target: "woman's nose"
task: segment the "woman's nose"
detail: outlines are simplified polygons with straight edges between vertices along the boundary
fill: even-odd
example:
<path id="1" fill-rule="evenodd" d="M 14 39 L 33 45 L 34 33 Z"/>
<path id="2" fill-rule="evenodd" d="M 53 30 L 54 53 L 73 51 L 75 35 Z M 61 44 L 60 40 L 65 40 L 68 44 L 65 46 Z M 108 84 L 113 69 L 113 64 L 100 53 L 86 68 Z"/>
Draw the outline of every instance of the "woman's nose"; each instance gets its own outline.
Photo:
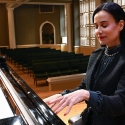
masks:
<path id="1" fill-rule="evenodd" d="M 102 33 L 102 31 L 101 27 L 98 27 L 95 32 L 98 34 Z"/>

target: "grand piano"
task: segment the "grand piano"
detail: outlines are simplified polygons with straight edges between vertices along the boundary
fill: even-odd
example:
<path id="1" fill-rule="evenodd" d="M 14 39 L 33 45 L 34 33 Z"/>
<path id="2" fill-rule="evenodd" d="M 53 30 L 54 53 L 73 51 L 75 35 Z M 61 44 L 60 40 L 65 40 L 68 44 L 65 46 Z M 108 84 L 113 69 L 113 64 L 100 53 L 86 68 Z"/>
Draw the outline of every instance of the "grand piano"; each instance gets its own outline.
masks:
<path id="1" fill-rule="evenodd" d="M 6 60 L 4 56 L 0 56 L 0 125 L 66 125 L 46 104 L 25 82 L 19 76 L 12 68 L 7 65 Z"/>

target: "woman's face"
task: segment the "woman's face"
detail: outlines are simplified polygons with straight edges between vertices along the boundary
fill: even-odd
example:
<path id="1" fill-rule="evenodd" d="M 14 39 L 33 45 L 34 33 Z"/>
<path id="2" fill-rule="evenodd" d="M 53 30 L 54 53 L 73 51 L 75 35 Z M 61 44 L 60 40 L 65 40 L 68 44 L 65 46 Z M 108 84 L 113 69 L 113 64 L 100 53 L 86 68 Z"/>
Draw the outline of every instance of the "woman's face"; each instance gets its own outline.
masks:
<path id="1" fill-rule="evenodd" d="M 120 25 L 120 23 L 116 23 L 116 22 L 112 15 L 104 10 L 99 11 L 96 15 L 95 13 L 94 19 L 95 33 L 95 34 L 97 38 L 101 45 L 106 45 L 108 47 L 112 47 L 116 46 L 120 44 L 120 32 L 122 29 Z"/>

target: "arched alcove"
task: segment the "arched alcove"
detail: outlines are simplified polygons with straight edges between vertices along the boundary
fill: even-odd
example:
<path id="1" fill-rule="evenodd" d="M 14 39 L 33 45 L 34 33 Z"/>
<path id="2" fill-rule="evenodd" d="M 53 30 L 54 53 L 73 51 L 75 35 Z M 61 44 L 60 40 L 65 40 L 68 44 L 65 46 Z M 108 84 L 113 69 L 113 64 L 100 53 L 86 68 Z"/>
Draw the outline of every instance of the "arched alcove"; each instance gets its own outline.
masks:
<path id="1" fill-rule="evenodd" d="M 40 45 L 43 44 L 56 44 L 56 38 L 55 35 L 56 37 L 55 33 L 56 35 L 55 31 L 55 27 L 51 22 L 47 21 L 46 21 L 42 23 L 40 27 Z"/>

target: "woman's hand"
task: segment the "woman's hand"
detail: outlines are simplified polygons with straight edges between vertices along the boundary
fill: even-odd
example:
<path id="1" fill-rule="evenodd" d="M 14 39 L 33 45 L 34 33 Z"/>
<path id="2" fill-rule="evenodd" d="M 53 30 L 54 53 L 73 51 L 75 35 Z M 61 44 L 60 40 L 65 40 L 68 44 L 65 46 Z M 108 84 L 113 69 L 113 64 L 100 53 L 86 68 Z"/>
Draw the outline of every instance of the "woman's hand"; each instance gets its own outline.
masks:
<path id="1" fill-rule="evenodd" d="M 53 100 L 57 99 L 63 95 L 60 94 L 56 94 L 54 95 L 49 97 L 42 100 L 51 108 L 57 103 L 54 103 L 50 104 L 49 102 L 53 101 Z"/>
<path id="2" fill-rule="evenodd" d="M 64 115 L 64 116 L 68 114 L 70 111 L 73 105 L 75 105 L 75 104 L 80 102 L 84 100 L 89 100 L 90 93 L 89 92 L 89 91 L 82 89 L 83 90 L 78 90 L 71 93 L 65 95 L 53 100 L 52 102 L 52 100 L 47 103 L 52 104 L 56 104 L 56 103 L 58 104 L 54 106 L 53 111 L 57 114 L 67 106 L 68 106 L 68 108 Z"/>

